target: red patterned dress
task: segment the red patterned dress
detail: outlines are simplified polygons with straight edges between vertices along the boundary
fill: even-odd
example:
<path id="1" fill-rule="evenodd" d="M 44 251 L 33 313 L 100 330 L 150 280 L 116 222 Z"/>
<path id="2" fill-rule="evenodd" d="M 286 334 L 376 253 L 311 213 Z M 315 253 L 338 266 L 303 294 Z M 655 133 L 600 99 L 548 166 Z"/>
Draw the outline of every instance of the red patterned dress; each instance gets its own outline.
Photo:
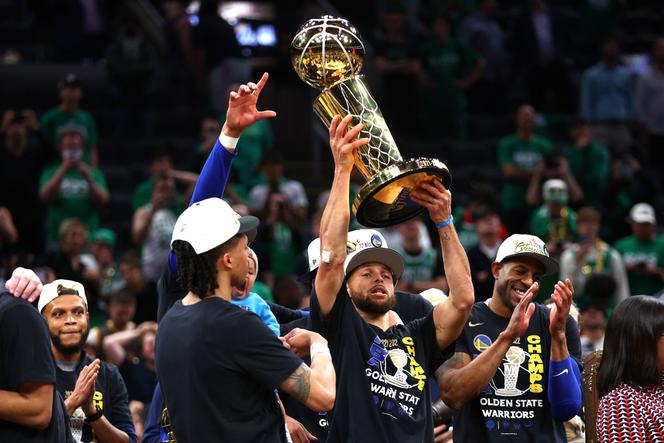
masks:
<path id="1" fill-rule="evenodd" d="M 660 383 L 654 387 L 645 388 L 622 384 L 601 398 L 597 416 L 597 440 L 602 443 L 643 442 L 664 443 L 664 371 L 660 375 Z"/>

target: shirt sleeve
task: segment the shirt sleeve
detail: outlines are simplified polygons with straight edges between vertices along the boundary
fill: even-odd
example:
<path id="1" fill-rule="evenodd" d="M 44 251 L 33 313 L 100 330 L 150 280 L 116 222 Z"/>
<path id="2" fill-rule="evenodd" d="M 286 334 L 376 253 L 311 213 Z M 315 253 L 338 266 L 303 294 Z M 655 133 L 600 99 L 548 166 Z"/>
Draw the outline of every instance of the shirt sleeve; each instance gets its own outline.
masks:
<path id="1" fill-rule="evenodd" d="M 210 154 L 203 167 L 191 198 L 190 205 L 197 202 L 209 198 L 214 197 L 223 198 L 225 187 L 230 176 L 231 164 L 237 152 L 231 153 L 217 140 Z"/>
<path id="2" fill-rule="evenodd" d="M 21 304 L 17 304 L 6 312 L 2 320 L 2 329 L 0 333 L 0 348 L 5 356 L 12 356 L 1 360 L 6 365 L 0 371 L 6 375 L 6 387 L 13 391 L 17 391 L 22 384 L 32 382 L 50 384 L 55 384 L 56 380 L 55 363 L 52 355 L 49 334 L 44 321 L 35 308 L 22 300 Z M 9 297 L 9 295 L 2 295 L 2 297 Z"/>
<path id="3" fill-rule="evenodd" d="M 268 328 L 274 332 L 277 337 L 280 335 L 280 326 L 270 308 L 270 307 L 258 294 L 252 293 L 253 297 L 252 297 L 256 312 L 263 322 Z"/>
<path id="4" fill-rule="evenodd" d="M 503 167 L 509 164 L 513 164 L 512 154 L 510 146 L 511 146 L 508 139 L 501 139 L 498 144 L 498 159 L 499 167 Z"/>
<path id="5" fill-rule="evenodd" d="M 232 358 L 237 366 L 248 372 L 254 378 L 258 380 L 265 386 L 271 389 L 275 389 L 304 362 L 293 353 L 284 347 L 280 341 L 261 321 L 258 316 L 248 313 L 244 313 L 247 317 L 243 322 L 241 330 L 236 330 L 237 335 L 233 342 L 239 344 L 232 353 L 228 353 L 225 358 Z"/>
<path id="6" fill-rule="evenodd" d="M 125 432 L 129 436 L 130 442 L 135 443 L 136 439 L 135 430 L 128 404 L 128 395 L 126 386 L 117 368 L 113 365 L 108 365 L 108 370 L 109 384 L 112 388 L 110 395 L 110 407 L 108 411 L 104 411 L 104 414 L 112 425 Z"/>
<path id="7" fill-rule="evenodd" d="M 145 428 L 142 439 L 142 443 L 160 443 L 161 429 L 161 415 L 164 405 L 163 395 L 159 384 L 157 384 L 155 388 L 150 406 L 145 421 Z"/>
<path id="8" fill-rule="evenodd" d="M 105 178 L 103 174 L 100 170 L 96 169 L 93 169 L 92 174 L 93 179 L 96 184 L 105 191 L 108 191 L 108 187 Z"/>

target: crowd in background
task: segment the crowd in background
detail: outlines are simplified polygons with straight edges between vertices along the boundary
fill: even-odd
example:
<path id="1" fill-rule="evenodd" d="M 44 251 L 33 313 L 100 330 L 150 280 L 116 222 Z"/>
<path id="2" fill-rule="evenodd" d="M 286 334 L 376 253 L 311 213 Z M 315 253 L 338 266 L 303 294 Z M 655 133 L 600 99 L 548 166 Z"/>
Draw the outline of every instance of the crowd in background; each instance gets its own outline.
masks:
<path id="1" fill-rule="evenodd" d="M 622 54 L 616 32 L 615 2 L 587 2 L 598 22 L 586 36 L 570 35 L 556 8 L 535 0 L 515 10 L 509 21 L 496 12 L 502 2 L 479 0 L 472 2 L 376 1 L 377 22 L 366 36 L 373 48 L 366 61 L 381 109 L 394 133 L 415 133 L 452 140 L 473 139 L 471 116 L 478 110 L 504 116 L 513 112 L 508 95 L 516 81 L 524 99 L 514 113 L 514 132 L 506 132 L 492 145 L 499 182 L 475 180 L 463 201 L 455 202 L 455 225 L 469 257 L 477 302 L 490 297 L 493 285 L 490 266 L 502 240 L 512 233 L 529 232 L 544 239 L 552 256 L 560 261 L 560 277 L 574 281 L 584 354 L 602 347 L 604 326 L 616 304 L 634 294 L 657 295 L 664 289 L 664 237 L 660 235 L 664 162 L 664 37 L 654 38 L 642 66 Z M 87 353 L 118 365 L 127 386 L 135 423 L 140 425 L 156 383 L 153 342 L 157 316 L 156 286 L 164 269 L 175 220 L 188 204 L 200 171 L 221 130 L 228 91 L 252 78 L 249 60 L 243 59 L 231 28 L 203 1 L 197 27 L 185 15 L 186 1 L 153 2 L 164 17 L 171 56 L 161 61 L 136 21 L 119 15 L 121 8 L 99 2 L 78 21 L 83 25 L 58 36 L 52 51 L 61 61 L 107 60 L 111 90 L 127 114 L 145 116 L 144 109 L 163 87 L 200 110 L 200 144 L 191 147 L 187 161 L 176 164 L 168 146 L 153 146 L 145 181 L 132 183 L 130 238 L 123 242 L 104 220 L 114 191 L 105 178 L 95 115 L 81 107 L 87 93 L 75 71 L 63 77 L 57 85 L 58 97 L 49 111 L 4 109 L 0 130 L 0 256 L 4 279 L 18 265 L 36 269 L 44 283 L 63 278 L 85 284 L 92 326 L 87 342 Z M 265 299 L 295 309 L 308 307 L 308 292 L 298 277 L 307 271 L 306 245 L 319 235 L 319 223 L 328 193 L 316 193 L 288 175 L 289 153 L 276 147 L 272 125 L 266 119 L 248 129 L 241 137 L 226 197 L 240 215 L 257 215 L 262 225 L 253 247 L 262 265 L 254 291 Z M 384 231 L 388 244 L 403 255 L 406 267 L 398 289 L 417 293 L 429 288 L 449 289 L 427 220 L 418 218 Z M 596 64 L 580 70 L 580 55 L 597 54 Z M 77 14 L 61 14 L 63 28 Z M 119 19 L 122 25 L 110 28 L 110 19 Z M 540 294 L 551 294 L 544 281 Z M 128 126 L 127 134 L 144 128 Z M 357 182 L 350 199 L 363 183 Z"/>

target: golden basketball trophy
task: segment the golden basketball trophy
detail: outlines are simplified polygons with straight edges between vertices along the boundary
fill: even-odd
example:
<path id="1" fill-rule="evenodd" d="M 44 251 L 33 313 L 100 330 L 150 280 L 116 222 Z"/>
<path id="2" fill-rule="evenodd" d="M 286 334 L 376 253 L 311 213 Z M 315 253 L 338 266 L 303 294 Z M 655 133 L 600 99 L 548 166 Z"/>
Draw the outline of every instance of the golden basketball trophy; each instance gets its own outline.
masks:
<path id="1" fill-rule="evenodd" d="M 348 20 L 330 16 L 325 16 L 307 21 L 298 31 L 291 44 L 291 61 L 296 72 L 304 82 L 322 91 L 314 100 L 313 109 L 328 128 L 335 115 L 353 115 L 353 125 L 363 123 L 364 127 L 358 137 L 368 137 L 370 142 L 356 151 L 354 164 L 367 180 L 355 199 L 352 206 L 359 222 L 366 227 L 380 227 L 398 224 L 419 214 L 425 209 L 409 199 L 410 191 L 423 181 L 440 180 L 448 189 L 451 182 L 451 176 L 446 165 L 437 159 L 423 158 L 403 159 L 380 111 L 370 92 L 364 76 L 358 74 L 362 66 L 365 50 L 358 31 Z"/>

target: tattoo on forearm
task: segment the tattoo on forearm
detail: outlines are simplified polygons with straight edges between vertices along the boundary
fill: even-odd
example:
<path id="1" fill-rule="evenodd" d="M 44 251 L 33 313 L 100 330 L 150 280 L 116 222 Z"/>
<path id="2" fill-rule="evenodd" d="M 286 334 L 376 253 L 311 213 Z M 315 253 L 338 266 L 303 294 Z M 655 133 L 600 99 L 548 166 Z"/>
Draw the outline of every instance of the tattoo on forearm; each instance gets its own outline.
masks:
<path id="1" fill-rule="evenodd" d="M 286 381 L 286 385 L 288 389 L 286 389 L 287 393 L 300 402 L 304 402 L 309 398 L 310 390 L 310 382 L 311 370 L 307 365 L 303 363 L 290 375 Z"/>
<path id="2" fill-rule="evenodd" d="M 443 235 L 442 239 L 446 241 L 449 241 L 450 239 L 449 233 L 445 231 L 444 233 L 443 231 Z"/>

